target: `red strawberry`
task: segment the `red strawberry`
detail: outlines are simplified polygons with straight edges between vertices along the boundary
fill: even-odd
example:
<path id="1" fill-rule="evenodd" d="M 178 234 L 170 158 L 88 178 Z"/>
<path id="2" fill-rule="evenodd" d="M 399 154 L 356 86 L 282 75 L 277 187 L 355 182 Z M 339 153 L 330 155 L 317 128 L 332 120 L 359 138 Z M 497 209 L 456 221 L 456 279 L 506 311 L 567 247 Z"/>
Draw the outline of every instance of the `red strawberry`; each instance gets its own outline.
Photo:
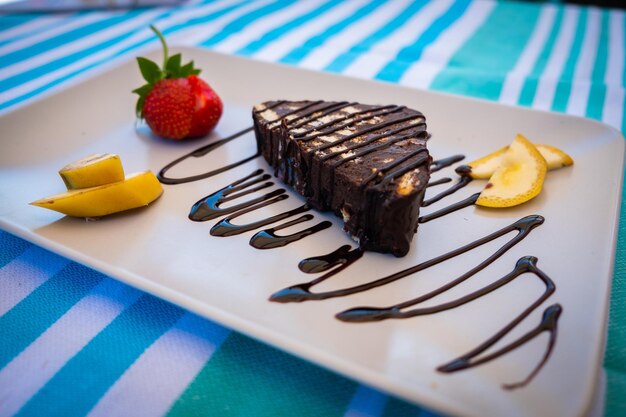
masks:
<path id="1" fill-rule="evenodd" d="M 136 109 L 138 117 L 145 119 L 147 123 L 155 134 L 167 138 L 178 140 L 206 135 L 215 127 L 221 117 L 223 106 L 221 99 L 209 85 L 197 76 L 201 71 L 194 68 L 192 61 L 182 66 L 180 53 L 169 58 L 167 45 L 162 34 L 152 25 L 151 28 L 161 40 L 164 52 L 164 63 L 161 69 L 157 64 L 145 58 L 138 57 L 137 60 L 142 74 L 147 83 L 133 92 L 139 95 Z"/>

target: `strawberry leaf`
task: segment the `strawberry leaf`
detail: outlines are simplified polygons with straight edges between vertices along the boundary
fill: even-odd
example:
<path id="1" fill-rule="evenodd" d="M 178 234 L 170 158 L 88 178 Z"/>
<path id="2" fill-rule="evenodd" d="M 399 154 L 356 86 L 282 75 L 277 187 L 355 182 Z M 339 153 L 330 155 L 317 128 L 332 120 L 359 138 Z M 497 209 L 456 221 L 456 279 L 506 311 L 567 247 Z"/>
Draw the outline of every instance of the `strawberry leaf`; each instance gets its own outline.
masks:
<path id="1" fill-rule="evenodd" d="M 133 93 L 138 94 L 139 96 L 136 106 L 136 113 L 137 117 L 142 118 L 143 109 L 143 105 L 145 101 L 145 99 L 149 92 L 152 90 L 153 86 L 152 84 L 146 84 L 134 90 L 133 89 Z"/>
<path id="2" fill-rule="evenodd" d="M 186 77 L 190 75 L 196 75 L 200 74 L 201 70 L 200 69 L 196 69 L 195 70 L 193 61 L 190 61 L 190 62 L 183 66 L 180 70 L 179 75 L 181 78 Z"/>
<path id="3" fill-rule="evenodd" d="M 160 80 L 165 76 L 157 64 L 152 61 L 142 57 L 138 57 L 137 60 L 142 75 L 147 82 L 151 84 L 155 83 Z"/>
<path id="4" fill-rule="evenodd" d="M 168 77 L 178 78 L 181 68 L 181 54 L 176 54 L 174 55 L 168 59 L 166 66 L 167 77 L 170 78 Z"/>

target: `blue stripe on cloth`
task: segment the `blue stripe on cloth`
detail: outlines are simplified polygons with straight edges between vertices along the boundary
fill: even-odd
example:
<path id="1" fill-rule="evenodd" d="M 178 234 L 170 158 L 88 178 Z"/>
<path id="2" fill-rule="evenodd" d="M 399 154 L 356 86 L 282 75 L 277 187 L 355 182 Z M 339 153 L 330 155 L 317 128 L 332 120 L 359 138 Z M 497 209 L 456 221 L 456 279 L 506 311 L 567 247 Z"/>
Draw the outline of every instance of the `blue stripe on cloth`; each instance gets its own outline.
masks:
<path id="1" fill-rule="evenodd" d="M 464 14 L 472 0 L 457 0 L 446 12 L 435 20 L 428 29 L 425 30 L 413 44 L 402 49 L 397 55 L 395 59 L 382 68 L 376 76 L 377 79 L 394 82 L 398 82 L 402 76 L 414 63 L 420 59 L 425 48 L 433 42 L 458 19 Z"/>
<path id="2" fill-rule="evenodd" d="M 76 263 L 71 263 L 36 289 L 24 299 L 0 318 L 0 370 L 10 361 L 38 337 L 104 278 L 104 275 Z"/>
<path id="3" fill-rule="evenodd" d="M 34 14 L 8 14 L 6 15 L 0 16 L 1 20 L 0 33 L 9 29 L 11 29 L 19 25 L 30 22 L 39 18 L 42 15 Z"/>
<path id="4" fill-rule="evenodd" d="M 181 29 L 203 24 L 207 23 L 220 17 L 236 9 L 245 4 L 249 3 L 249 0 L 244 0 L 230 5 L 218 10 L 209 13 L 204 15 L 195 16 L 185 21 L 173 25 L 166 29 L 162 31 L 164 35 L 175 32 Z"/>
<path id="5" fill-rule="evenodd" d="M 37 55 L 78 40 L 97 32 L 106 30 L 118 24 L 133 18 L 143 13 L 142 11 L 134 10 L 122 14 L 116 13 L 113 17 L 105 18 L 69 31 L 22 49 L 0 56 L 0 68 L 8 66 L 10 64 L 14 64 L 23 60 L 32 58 Z"/>
<path id="6" fill-rule="evenodd" d="M 129 307 L 76 355 L 18 412 L 17 416 L 57 416 L 62 417 L 83 416 L 92 408 L 108 389 L 149 346 L 165 332 L 184 314 L 184 310 L 164 301 L 145 294 L 139 300 Z"/>
<path id="7" fill-rule="evenodd" d="M 402 26 L 418 12 L 428 3 L 420 0 L 417 0 L 412 3 L 399 14 L 382 27 L 372 34 L 353 46 L 346 52 L 335 58 L 335 60 L 326 66 L 325 70 L 336 72 L 343 72 L 351 63 L 377 43 L 385 39 Z"/>
<path id="8" fill-rule="evenodd" d="M 210 47 L 224 40 L 230 36 L 240 31 L 253 22 L 268 15 L 283 9 L 297 1 L 298 0 L 278 0 L 245 14 L 226 25 L 221 31 L 198 44 L 205 47 Z"/>
<path id="9" fill-rule="evenodd" d="M 92 63 L 84 66 L 76 70 L 59 77 L 50 82 L 12 99 L 4 102 L 0 102 L 0 110 L 10 107 L 30 98 L 34 97 L 67 80 L 71 79 L 77 75 L 81 74 L 90 69 L 97 67 L 103 63 L 108 61 L 112 58 L 122 56 L 150 42 L 155 40 L 151 38 L 147 38 L 130 45 L 114 53 L 112 53 Z M 187 28 L 193 25 L 205 24 L 220 17 L 229 12 L 246 3 L 247 0 L 241 2 L 210 13 L 204 16 L 197 16 L 185 23 L 178 24 L 162 30 L 163 34 L 166 36 L 183 28 Z"/>
<path id="10" fill-rule="evenodd" d="M 331 0 L 322 4 L 318 7 L 292 20 L 291 21 L 268 32 L 258 39 L 239 49 L 236 53 L 242 55 L 251 55 L 255 53 L 271 42 L 283 36 L 293 30 L 323 14 L 337 6 L 342 1 L 335 0 Z"/>
<path id="11" fill-rule="evenodd" d="M 12 261 L 33 245 L 24 240 L 14 236 L 1 230 L 0 231 L 0 268 L 1 268 Z"/>
<path id="12" fill-rule="evenodd" d="M 301 46 L 292 50 L 279 60 L 279 62 L 291 64 L 295 64 L 301 61 L 310 53 L 329 39 L 359 20 L 363 18 L 384 4 L 385 2 L 378 0 L 373 0 L 350 16 L 324 30 L 323 32 L 309 39 Z"/>

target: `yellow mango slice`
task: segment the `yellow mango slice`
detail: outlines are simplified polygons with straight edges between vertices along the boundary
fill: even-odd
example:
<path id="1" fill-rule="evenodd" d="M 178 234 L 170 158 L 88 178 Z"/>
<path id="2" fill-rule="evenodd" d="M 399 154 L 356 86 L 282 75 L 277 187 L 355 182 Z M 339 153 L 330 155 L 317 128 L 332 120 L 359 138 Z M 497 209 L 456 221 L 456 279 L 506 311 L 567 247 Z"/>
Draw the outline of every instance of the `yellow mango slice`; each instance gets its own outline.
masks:
<path id="1" fill-rule="evenodd" d="M 488 155 L 457 168 L 456 172 L 461 175 L 468 175 L 475 179 L 486 179 L 490 178 L 499 166 L 502 160 L 502 158 L 508 147 L 507 146 Z M 552 170 L 572 165 L 574 161 L 569 155 L 560 149 L 549 145 L 538 145 L 534 145 L 546 161 L 548 166 L 548 170 Z"/>
<path id="2" fill-rule="evenodd" d="M 145 206 L 157 199 L 163 192 L 161 184 L 152 172 L 147 171 L 130 175 L 124 180 L 95 187 L 73 190 L 35 201 L 29 204 L 59 212 L 74 217 L 98 217 L 139 207 Z"/>
<path id="3" fill-rule="evenodd" d="M 124 180 L 124 172 L 119 155 L 108 154 L 96 154 L 88 156 L 65 166 L 59 172 L 68 190 L 88 188 L 102 185 Z"/>
<path id="4" fill-rule="evenodd" d="M 533 198 L 541 192 L 547 169 L 547 164 L 544 158 L 534 145 L 522 135 L 518 135 L 503 155 L 499 166 L 489 180 L 488 184 L 482 192 L 476 202 L 478 206 L 493 207 L 509 207 L 521 204 Z"/>

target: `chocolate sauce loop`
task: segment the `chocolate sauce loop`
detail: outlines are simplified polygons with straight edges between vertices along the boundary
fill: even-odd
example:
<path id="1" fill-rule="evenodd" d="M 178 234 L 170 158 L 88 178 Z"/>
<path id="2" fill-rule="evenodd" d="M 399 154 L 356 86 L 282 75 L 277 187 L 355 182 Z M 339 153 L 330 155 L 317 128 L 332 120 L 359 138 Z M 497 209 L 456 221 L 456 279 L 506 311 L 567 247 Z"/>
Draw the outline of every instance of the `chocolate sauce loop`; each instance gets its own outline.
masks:
<path id="1" fill-rule="evenodd" d="M 557 303 L 550 306 L 545 309 L 540 323 L 534 328 L 516 340 L 501 348 L 495 352 L 477 359 L 473 360 L 476 356 L 483 352 L 496 341 L 501 339 L 502 330 L 496 335 L 467 354 L 437 368 L 438 371 L 444 373 L 450 373 L 480 365 L 496 359 L 501 356 L 529 342 L 545 331 L 549 332 L 550 336 L 546 350 L 541 360 L 525 379 L 516 383 L 502 384 L 503 389 L 512 390 L 526 386 L 536 376 L 546 363 L 553 351 L 556 341 L 558 326 L 558 321 L 563 309 L 561 305 Z M 507 330 L 506 326 L 503 330 Z"/>
<path id="2" fill-rule="evenodd" d="M 516 230 L 518 233 L 490 256 L 470 271 L 471 275 L 483 269 L 499 258 L 522 240 L 536 227 L 544 223 L 544 217 L 537 215 L 529 215 L 489 235 L 449 252 L 393 274 L 364 284 L 337 290 L 316 293 L 309 290 L 314 286 L 328 279 L 340 271 L 340 269 L 333 270 L 312 281 L 295 285 L 284 289 L 277 292 L 270 297 L 270 301 L 283 302 L 299 302 L 311 300 L 320 300 L 350 295 L 379 287 L 406 277 L 460 255 Z"/>
<path id="3" fill-rule="evenodd" d="M 185 160 L 192 157 L 197 158 L 204 156 L 223 145 L 243 136 L 247 133 L 251 132 L 253 128 L 249 127 L 228 137 L 201 147 L 189 153 L 184 155 L 169 163 L 160 170 L 157 176 L 158 180 L 162 183 L 172 185 L 186 183 L 208 178 L 239 166 L 261 155 L 258 149 L 255 154 L 236 162 L 208 172 L 191 176 L 179 178 L 174 178 L 166 177 L 166 173 L 175 166 L 181 163 Z"/>
<path id="4" fill-rule="evenodd" d="M 258 249 L 271 249 L 285 246 L 296 241 L 330 227 L 333 224 L 329 221 L 324 221 L 303 230 L 284 236 L 280 236 L 275 233 L 277 231 L 307 221 L 314 219 L 313 215 L 308 214 L 272 228 L 260 231 L 250 238 L 250 245 Z"/>
<path id="5" fill-rule="evenodd" d="M 201 199 L 194 204 L 190 210 L 189 219 L 195 221 L 205 221 L 209 220 L 247 208 L 285 193 L 286 189 L 278 189 L 259 197 L 225 208 L 219 207 L 224 203 L 272 186 L 273 182 L 265 181 L 271 178 L 271 175 L 265 174 L 263 170 L 259 169 L 242 179 L 238 180 L 210 195 Z M 255 186 L 260 183 L 262 184 Z"/>
<path id="6" fill-rule="evenodd" d="M 384 308 L 366 307 L 359 307 L 347 310 L 336 315 L 339 320 L 347 322 L 362 322 L 377 321 L 390 318 L 406 318 L 432 314 L 456 308 L 486 295 L 511 282 L 516 278 L 528 272 L 532 273 L 540 279 L 546 286 L 544 293 L 527 309 L 513 321 L 515 326 L 549 297 L 555 290 L 555 286 L 552 280 L 537 267 L 537 257 L 527 256 L 519 259 L 513 271 L 490 284 L 478 290 L 452 301 L 435 306 L 404 311 L 402 309 L 425 302 L 451 289 L 470 278 L 486 266 L 482 263 L 449 283 L 417 298 Z"/>

